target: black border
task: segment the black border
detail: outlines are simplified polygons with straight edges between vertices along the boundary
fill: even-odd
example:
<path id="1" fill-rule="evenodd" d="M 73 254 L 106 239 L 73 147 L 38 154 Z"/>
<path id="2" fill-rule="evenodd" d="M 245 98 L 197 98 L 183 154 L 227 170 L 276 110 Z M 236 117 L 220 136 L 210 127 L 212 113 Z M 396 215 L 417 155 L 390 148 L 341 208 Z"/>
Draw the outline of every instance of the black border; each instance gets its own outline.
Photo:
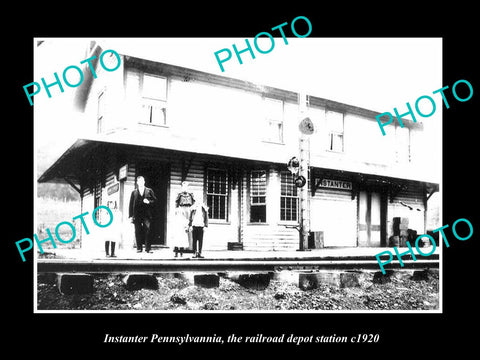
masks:
<path id="1" fill-rule="evenodd" d="M 364 351 L 371 356 L 392 354 L 399 351 L 406 354 L 438 354 L 458 344 L 464 352 L 475 345 L 474 332 L 468 321 L 476 312 L 474 257 L 478 251 L 479 215 L 473 209 L 478 193 L 476 182 L 476 134 L 474 109 L 478 108 L 479 81 L 476 76 L 477 50 L 474 27 L 479 21 L 473 19 L 474 10 L 459 4 L 447 9 L 441 4 L 422 8 L 404 3 L 371 9 L 364 4 L 352 6 L 343 3 L 343 9 L 330 10 L 324 6 L 307 6 L 298 10 L 287 4 L 268 5 L 266 11 L 240 3 L 237 10 L 230 4 L 223 3 L 217 7 L 204 4 L 195 9 L 186 3 L 183 9 L 170 10 L 138 11 L 145 18 L 129 20 L 132 10 L 123 11 L 123 16 L 116 15 L 116 9 L 128 7 L 119 3 L 102 14 L 95 4 L 72 12 L 73 16 L 63 23 L 49 11 L 28 11 L 35 14 L 19 19 L 23 32 L 7 39 L 4 70 L 8 76 L 4 94 L 9 100 L 3 105 L 7 111 L 4 120 L 4 188 L 7 198 L 4 204 L 8 204 L 4 248 L 8 268 L 4 272 L 8 320 L 6 344 L 9 348 L 19 350 L 26 346 L 38 352 L 45 346 L 54 348 L 48 356 L 61 357 L 71 353 L 95 355 L 100 353 L 119 354 L 131 349 L 140 355 L 153 352 L 167 356 L 167 351 L 202 353 L 209 348 L 224 356 L 236 353 L 254 354 L 260 349 L 285 355 L 307 351 L 319 356 L 333 349 L 338 356 L 345 350 Z M 444 248 L 444 314 L 393 314 L 389 313 L 361 314 L 74 314 L 33 314 L 33 258 L 29 254 L 24 264 L 19 257 L 14 242 L 25 237 L 30 237 L 33 227 L 33 107 L 28 106 L 22 86 L 33 81 L 33 37 L 41 36 L 64 37 L 110 36 L 115 37 L 174 37 L 235 36 L 246 38 L 300 15 L 308 17 L 313 26 L 311 37 L 443 37 L 443 85 L 452 86 L 458 79 L 466 79 L 473 85 L 474 97 L 466 103 L 451 101 L 449 110 L 444 109 L 443 172 L 444 203 L 443 224 L 451 224 L 460 217 L 470 219 L 475 230 L 472 238 L 464 243 L 451 237 L 450 248 Z M 299 335 L 335 335 L 348 336 L 360 333 L 380 333 L 381 341 L 376 344 L 351 345 L 327 344 L 305 346 L 226 344 L 220 347 L 207 345 L 103 344 L 104 334 L 147 335 L 155 333 L 173 336 L 186 334 L 207 336 L 214 334 L 226 337 L 232 333 L 243 336 L 261 333 L 268 335 L 294 334 Z M 378 54 L 388 61 L 389 57 L 415 56 L 411 54 Z"/>

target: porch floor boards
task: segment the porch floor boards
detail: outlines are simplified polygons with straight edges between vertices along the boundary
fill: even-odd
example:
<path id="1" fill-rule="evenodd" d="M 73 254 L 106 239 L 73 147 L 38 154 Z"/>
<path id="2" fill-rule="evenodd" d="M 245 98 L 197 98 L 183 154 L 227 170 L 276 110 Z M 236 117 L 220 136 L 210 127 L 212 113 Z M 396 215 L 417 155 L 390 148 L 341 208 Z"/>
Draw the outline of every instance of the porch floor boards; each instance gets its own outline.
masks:
<path id="1" fill-rule="evenodd" d="M 233 260 L 237 261 L 241 260 L 248 261 L 252 260 L 256 261 L 281 260 L 353 260 L 376 260 L 375 255 L 385 251 L 389 251 L 393 254 L 393 258 L 392 262 L 399 262 L 392 247 L 357 247 L 353 248 L 339 247 L 333 248 L 314 249 L 305 251 L 289 250 L 268 251 L 248 250 L 241 250 L 237 251 L 229 250 L 209 250 L 207 249 L 202 251 L 203 260 L 217 260 L 226 261 Z M 64 249 L 59 248 L 46 250 L 44 256 L 38 255 L 38 259 L 47 258 L 81 260 L 178 260 L 192 259 L 193 253 L 184 253 L 182 257 L 175 257 L 173 250 L 169 248 L 154 249 L 151 253 L 142 252 L 138 254 L 135 249 L 118 249 L 115 253 L 116 257 L 106 257 L 104 252 L 97 250 L 93 251 L 84 249 Z M 435 260 L 439 259 L 440 250 L 438 246 L 432 255 L 426 257 L 419 254 L 414 247 L 414 252 L 418 261 Z M 400 254 L 408 251 L 407 247 L 403 248 L 397 248 Z M 421 249 L 426 254 L 431 251 L 431 247 Z M 406 259 L 412 257 L 407 252 L 403 258 Z"/>

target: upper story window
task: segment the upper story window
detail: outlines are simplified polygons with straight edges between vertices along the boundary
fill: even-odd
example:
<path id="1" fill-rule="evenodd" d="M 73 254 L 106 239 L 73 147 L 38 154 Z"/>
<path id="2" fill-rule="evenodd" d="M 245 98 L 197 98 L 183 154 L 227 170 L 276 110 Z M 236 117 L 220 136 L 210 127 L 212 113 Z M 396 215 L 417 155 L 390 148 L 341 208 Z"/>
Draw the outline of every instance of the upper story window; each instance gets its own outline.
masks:
<path id="1" fill-rule="evenodd" d="M 141 94 L 142 96 L 142 116 L 140 122 L 143 123 L 155 125 L 160 125 L 167 126 L 167 121 L 166 113 L 167 105 L 167 78 L 159 76 L 147 74 L 143 74 L 143 78 Z"/>
<path id="2" fill-rule="evenodd" d="M 97 107 L 97 133 L 101 133 L 103 130 L 104 125 L 105 107 L 105 93 L 104 91 L 99 94 L 98 98 Z"/>
<path id="3" fill-rule="evenodd" d="M 399 163 L 407 163 L 411 161 L 410 154 L 410 132 L 409 128 L 397 126 L 395 129 L 396 135 L 395 133 L 396 161 Z"/>
<path id="4" fill-rule="evenodd" d="M 344 152 L 344 114 L 342 113 L 331 111 L 326 111 L 326 121 L 328 138 L 327 141 L 327 150 L 337 152 Z"/>
<path id="5" fill-rule="evenodd" d="M 269 98 L 264 98 L 263 101 L 264 116 L 266 124 L 266 130 L 264 138 L 264 142 L 265 141 L 283 144 L 283 137 L 284 109 L 284 105 L 283 101 L 275 99 Z"/>

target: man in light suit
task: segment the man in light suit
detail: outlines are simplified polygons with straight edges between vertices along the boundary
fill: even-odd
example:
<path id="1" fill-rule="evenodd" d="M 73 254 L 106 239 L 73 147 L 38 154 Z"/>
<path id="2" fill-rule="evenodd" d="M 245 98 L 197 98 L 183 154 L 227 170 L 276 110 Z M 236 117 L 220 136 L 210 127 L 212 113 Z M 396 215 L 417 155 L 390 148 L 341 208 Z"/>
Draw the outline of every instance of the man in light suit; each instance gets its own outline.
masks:
<path id="1" fill-rule="evenodd" d="M 129 206 L 129 217 L 134 224 L 135 228 L 135 233 L 137 252 L 142 252 L 142 246 L 145 242 L 145 251 L 150 254 L 151 246 L 151 234 L 152 206 L 155 202 L 157 200 L 153 191 L 153 190 L 145 186 L 145 180 L 143 176 L 137 176 L 137 187 L 131 194 Z"/>

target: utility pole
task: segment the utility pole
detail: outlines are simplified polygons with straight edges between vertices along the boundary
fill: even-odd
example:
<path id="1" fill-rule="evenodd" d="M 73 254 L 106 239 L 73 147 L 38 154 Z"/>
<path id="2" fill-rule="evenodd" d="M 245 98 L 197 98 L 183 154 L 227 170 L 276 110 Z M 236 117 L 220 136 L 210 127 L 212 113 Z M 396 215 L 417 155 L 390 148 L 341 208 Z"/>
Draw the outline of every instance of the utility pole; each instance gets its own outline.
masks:
<path id="1" fill-rule="evenodd" d="M 299 225 L 299 251 L 303 251 L 308 250 L 309 220 L 309 210 L 308 187 L 309 175 L 310 153 L 310 141 L 309 137 L 313 132 L 314 130 L 312 121 L 307 116 L 307 95 L 303 92 L 299 92 L 299 128 L 300 132 L 299 143 L 299 160 L 300 164 L 299 169 L 299 177 L 305 179 L 306 182 L 303 186 L 299 187 L 300 214 Z"/>

